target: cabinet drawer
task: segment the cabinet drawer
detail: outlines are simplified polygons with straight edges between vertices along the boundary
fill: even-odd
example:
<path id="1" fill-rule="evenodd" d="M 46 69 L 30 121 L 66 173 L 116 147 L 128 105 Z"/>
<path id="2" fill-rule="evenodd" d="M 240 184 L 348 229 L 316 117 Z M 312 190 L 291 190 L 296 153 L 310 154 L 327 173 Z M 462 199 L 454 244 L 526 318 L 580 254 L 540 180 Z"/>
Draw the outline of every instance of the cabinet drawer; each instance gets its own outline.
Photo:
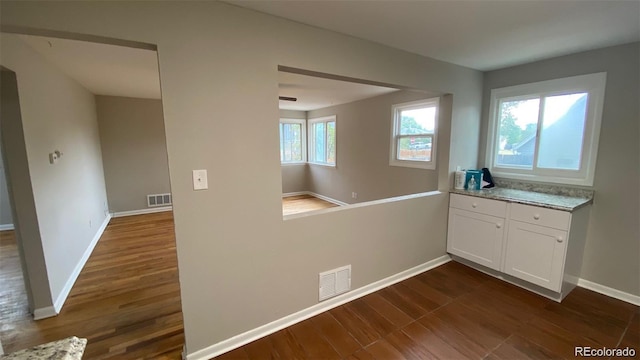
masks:
<path id="1" fill-rule="evenodd" d="M 510 212 L 511 219 L 521 221 L 526 223 L 549 227 L 562 230 L 568 230 L 570 225 L 571 215 L 569 212 L 521 204 L 512 204 Z"/>
<path id="2" fill-rule="evenodd" d="M 450 206 L 454 208 L 480 213 L 493 216 L 505 218 L 506 216 L 506 211 L 507 203 L 502 201 L 488 199 L 477 197 L 454 194 L 450 194 Z"/>

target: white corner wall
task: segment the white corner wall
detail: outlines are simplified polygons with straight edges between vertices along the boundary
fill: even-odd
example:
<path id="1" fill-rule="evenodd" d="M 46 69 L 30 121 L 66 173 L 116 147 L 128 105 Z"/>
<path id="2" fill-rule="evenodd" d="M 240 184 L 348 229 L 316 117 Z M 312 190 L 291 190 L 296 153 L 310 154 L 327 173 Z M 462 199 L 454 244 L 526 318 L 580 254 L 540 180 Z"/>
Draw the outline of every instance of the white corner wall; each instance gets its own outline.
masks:
<path id="1" fill-rule="evenodd" d="M 17 74 L 18 90 L 29 167 L 49 286 L 55 312 L 59 311 L 80 269 L 95 243 L 97 237 L 108 220 L 107 211 L 107 202 L 101 156 L 94 96 L 80 85 L 61 73 L 58 69 L 48 63 L 16 35 L 1 34 L 1 64 Z M 56 150 L 63 153 L 57 164 L 49 164 L 49 153 Z M 51 316 L 51 309 L 35 309 L 37 314 Z"/>
<path id="2" fill-rule="evenodd" d="M 480 72 L 389 48 L 388 47 L 217 2 L 4 2 L 0 21 L 7 27 L 62 31 L 156 44 L 158 51 L 174 210 L 187 354 L 193 354 L 244 332 L 317 304 L 317 273 L 349 263 L 353 268 L 352 287 L 356 289 L 440 257 L 446 252 L 446 222 L 448 197 L 446 193 L 337 211 L 329 214 L 283 221 L 281 205 L 282 184 L 278 145 L 278 65 L 352 77 L 451 94 L 445 101 L 452 110 L 451 123 L 441 124 L 438 180 L 440 190 L 449 188 L 449 142 L 453 138 L 475 149 L 451 154 L 456 163 L 477 161 L 477 130 L 480 118 L 482 76 Z M 194 192 L 190 173 L 195 169 L 209 170 L 209 190 Z"/>

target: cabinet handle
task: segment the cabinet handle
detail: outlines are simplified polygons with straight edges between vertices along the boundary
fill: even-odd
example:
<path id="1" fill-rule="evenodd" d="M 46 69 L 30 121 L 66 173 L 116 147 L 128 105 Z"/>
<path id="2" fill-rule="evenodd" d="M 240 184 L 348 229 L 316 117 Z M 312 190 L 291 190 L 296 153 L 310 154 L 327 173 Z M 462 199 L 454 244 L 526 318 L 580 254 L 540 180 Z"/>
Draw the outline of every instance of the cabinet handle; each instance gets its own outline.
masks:
<path id="1" fill-rule="evenodd" d="M 472 207 L 475 208 L 477 207 L 477 203 L 472 203 Z"/>
<path id="2" fill-rule="evenodd" d="M 557 236 L 556 240 L 557 240 L 558 243 L 562 243 L 563 241 L 563 237 L 561 236 Z"/>
<path id="3" fill-rule="evenodd" d="M 534 214 L 533 217 L 535 220 L 539 220 L 540 218 L 540 214 Z"/>
<path id="4" fill-rule="evenodd" d="M 502 224 L 500 223 L 496 223 L 496 228 L 500 229 L 502 226 Z"/>

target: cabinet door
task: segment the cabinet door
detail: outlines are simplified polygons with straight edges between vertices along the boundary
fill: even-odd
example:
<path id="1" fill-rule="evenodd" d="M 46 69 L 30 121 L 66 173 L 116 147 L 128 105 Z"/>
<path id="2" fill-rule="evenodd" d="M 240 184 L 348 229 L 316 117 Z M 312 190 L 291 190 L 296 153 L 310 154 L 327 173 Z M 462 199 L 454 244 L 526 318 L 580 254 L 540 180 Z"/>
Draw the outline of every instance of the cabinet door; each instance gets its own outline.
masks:
<path id="1" fill-rule="evenodd" d="M 504 218 L 495 217 L 454 208 L 450 208 L 448 228 L 447 251 L 452 254 L 456 255 L 479 264 L 499 271 L 502 254 L 502 249 L 504 230 Z"/>
<path id="2" fill-rule="evenodd" d="M 505 272 L 510 275 L 557 292 L 561 290 L 563 274 L 563 267 L 566 250 L 567 232 L 537 225 L 511 220 L 509 226 L 505 259 Z"/>

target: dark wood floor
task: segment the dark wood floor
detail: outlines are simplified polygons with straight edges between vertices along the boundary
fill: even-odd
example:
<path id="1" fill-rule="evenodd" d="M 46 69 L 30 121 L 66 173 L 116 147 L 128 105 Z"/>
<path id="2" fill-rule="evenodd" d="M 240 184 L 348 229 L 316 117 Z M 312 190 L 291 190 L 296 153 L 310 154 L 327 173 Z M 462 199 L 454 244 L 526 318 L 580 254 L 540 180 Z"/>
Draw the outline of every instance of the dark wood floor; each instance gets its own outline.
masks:
<path id="1" fill-rule="evenodd" d="M 292 326 L 219 357 L 223 359 L 539 359 L 573 358 L 575 346 L 608 347 L 632 347 L 640 351 L 640 311 L 638 307 L 577 287 L 561 305 L 453 262 L 442 266 Z M 6 352 L 73 335 L 89 339 L 84 359 L 133 358 L 179 359 L 184 338 L 171 212 L 149 215 L 113 219 L 81 274 L 61 314 L 57 317 L 34 322 L 26 312 L 26 305 L 13 306 L 24 290 L 17 269 L 18 263 L 15 243 L 0 235 L 0 337 Z"/>
<path id="2" fill-rule="evenodd" d="M 596 348 L 633 347 L 640 357 L 640 311 L 638 307 L 578 287 L 560 304 L 488 276 L 457 263 L 452 262 L 334 309 L 260 339 L 221 356 L 216 359 L 380 359 L 551 359 L 574 358 L 574 346 L 589 346 Z"/>
<path id="3" fill-rule="evenodd" d="M 9 353 L 24 348 L 74 335 L 89 339 L 84 359 L 180 359 L 184 338 L 172 212 L 160 213 L 112 219 L 106 230 L 75 284 L 60 314 L 56 317 L 34 321 L 28 312 L 15 244 L 12 236 L 0 236 L 1 256 L 0 283 L 0 337 L 5 352 Z"/>

